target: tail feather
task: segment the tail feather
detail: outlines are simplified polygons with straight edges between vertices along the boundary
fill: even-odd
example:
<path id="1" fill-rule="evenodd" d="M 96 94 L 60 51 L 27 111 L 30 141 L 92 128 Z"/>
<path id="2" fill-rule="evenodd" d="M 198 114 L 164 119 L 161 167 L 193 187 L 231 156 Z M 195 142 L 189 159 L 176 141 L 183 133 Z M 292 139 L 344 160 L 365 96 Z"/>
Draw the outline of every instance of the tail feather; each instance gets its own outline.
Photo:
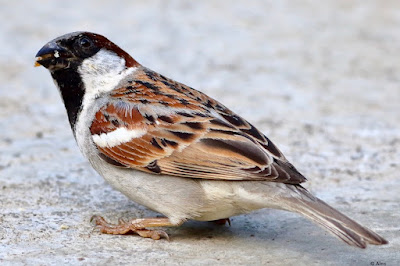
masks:
<path id="1" fill-rule="evenodd" d="M 359 224 L 314 196 L 301 186 L 293 186 L 292 188 L 298 193 L 300 193 L 299 197 L 286 198 L 289 200 L 287 209 L 303 215 L 327 230 L 348 244 L 354 246 L 361 248 L 366 248 L 367 244 L 380 245 L 386 244 L 389 242 L 374 232 Z"/>

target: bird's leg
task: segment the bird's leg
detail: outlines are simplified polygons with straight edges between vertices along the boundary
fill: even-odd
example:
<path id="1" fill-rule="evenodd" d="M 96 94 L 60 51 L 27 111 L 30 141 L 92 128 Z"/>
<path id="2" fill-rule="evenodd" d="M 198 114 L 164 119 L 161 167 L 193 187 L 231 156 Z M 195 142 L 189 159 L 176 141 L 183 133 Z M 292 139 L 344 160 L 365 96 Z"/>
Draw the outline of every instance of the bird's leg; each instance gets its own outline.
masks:
<path id="1" fill-rule="evenodd" d="M 218 225 L 224 225 L 229 224 L 227 225 L 231 226 L 231 223 L 230 218 L 224 218 L 226 219 L 222 219 L 211 221 L 214 223 Z"/>
<path id="2" fill-rule="evenodd" d="M 93 216 L 90 221 L 95 223 L 98 229 L 99 228 L 100 232 L 108 234 L 115 234 L 122 235 L 131 232 L 135 233 L 142 237 L 147 238 L 151 238 L 155 240 L 159 240 L 161 238 L 165 238 L 169 241 L 169 237 L 167 233 L 161 230 L 155 230 L 145 229 L 148 227 L 156 227 L 175 226 L 179 226 L 171 223 L 168 218 L 153 218 L 133 219 L 129 221 L 125 221 L 120 218 L 118 224 L 112 224 L 107 222 L 103 217 L 99 216 Z"/>

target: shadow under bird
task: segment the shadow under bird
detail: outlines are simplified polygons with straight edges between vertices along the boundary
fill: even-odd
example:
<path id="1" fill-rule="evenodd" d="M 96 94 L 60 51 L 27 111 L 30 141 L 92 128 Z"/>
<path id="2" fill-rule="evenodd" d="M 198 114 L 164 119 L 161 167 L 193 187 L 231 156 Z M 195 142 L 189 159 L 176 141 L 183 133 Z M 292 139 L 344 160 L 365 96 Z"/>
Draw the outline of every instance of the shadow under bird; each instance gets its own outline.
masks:
<path id="1" fill-rule="evenodd" d="M 103 36 L 88 32 L 74 32 L 57 38 L 47 43 L 36 55 L 36 65 L 41 65 L 49 70 L 62 96 L 74 136 L 80 149 L 96 171 L 115 188 L 132 200 L 166 216 L 165 218 L 151 218 L 135 219 L 115 225 L 107 223 L 100 215 L 92 218 L 103 233 L 117 234 L 134 232 L 143 237 L 158 239 L 169 236 L 163 231 L 151 227 L 178 226 L 188 220 L 208 221 L 225 220 L 232 216 L 263 208 L 281 209 L 301 214 L 352 246 L 364 248 L 369 244 L 380 245 L 388 243 L 385 239 L 354 221 L 311 194 L 301 184 L 306 180 L 269 139 L 252 125 L 219 102 L 192 88 L 165 77 L 141 65 L 127 53 Z"/>

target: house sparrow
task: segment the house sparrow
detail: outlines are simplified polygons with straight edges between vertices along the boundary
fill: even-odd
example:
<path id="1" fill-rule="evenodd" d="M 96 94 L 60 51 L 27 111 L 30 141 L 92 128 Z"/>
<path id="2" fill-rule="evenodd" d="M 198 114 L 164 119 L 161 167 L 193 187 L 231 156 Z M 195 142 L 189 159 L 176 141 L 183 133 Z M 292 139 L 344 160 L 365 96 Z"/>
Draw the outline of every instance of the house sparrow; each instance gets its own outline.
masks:
<path id="1" fill-rule="evenodd" d="M 165 232 L 148 228 L 180 225 L 187 220 L 210 221 L 227 219 L 232 216 L 263 208 L 273 208 L 296 212 L 318 224 L 350 245 L 364 248 L 369 244 L 380 245 L 388 243 L 384 238 L 352 220 L 314 196 L 301 185 L 306 180 L 271 141 L 251 124 L 217 101 L 194 89 L 165 77 L 141 65 L 127 53 L 103 36 L 87 32 L 74 32 L 57 38 L 47 43 L 36 55 L 36 66 L 42 65 L 49 70 L 62 96 L 73 133 L 79 147 L 96 171 L 115 188 L 134 201 L 166 216 L 165 218 L 153 218 L 135 219 L 129 222 L 122 221 L 117 225 L 108 224 L 102 217 L 97 216 L 93 218 L 103 233 L 122 234 L 132 231 L 142 236 L 157 239 L 168 236 Z"/>

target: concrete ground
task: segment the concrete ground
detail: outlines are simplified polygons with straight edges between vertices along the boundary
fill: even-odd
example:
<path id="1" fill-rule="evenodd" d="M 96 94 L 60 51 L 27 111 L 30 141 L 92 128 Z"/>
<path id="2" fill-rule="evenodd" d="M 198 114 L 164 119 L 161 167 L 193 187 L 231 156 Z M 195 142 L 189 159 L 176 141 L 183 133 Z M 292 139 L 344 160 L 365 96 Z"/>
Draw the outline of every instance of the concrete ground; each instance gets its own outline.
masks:
<path id="1" fill-rule="evenodd" d="M 0 265 L 76 265 L 159 264 L 248 265 L 253 264 L 292 265 L 400 265 L 400 59 L 400 1 L 384 1 L 231 1 L 41 1 L 1 1 L 0 56 Z M 101 214 L 115 222 L 119 218 L 147 217 L 157 215 L 129 200 L 107 184 L 94 172 L 78 150 L 69 127 L 64 107 L 47 71 L 43 68 L 33 68 L 34 54 L 49 40 L 62 34 L 79 30 L 87 30 L 101 33 L 120 45 L 146 66 L 207 93 L 245 117 L 266 133 L 309 180 L 305 186 L 327 202 L 388 239 L 391 244 L 384 246 L 370 246 L 365 250 L 351 248 L 301 217 L 290 213 L 266 209 L 233 218 L 231 227 L 191 221 L 178 228 L 167 229 L 172 241 L 154 241 L 133 236 L 104 235 L 92 230 L 89 220 L 93 214 Z"/>

